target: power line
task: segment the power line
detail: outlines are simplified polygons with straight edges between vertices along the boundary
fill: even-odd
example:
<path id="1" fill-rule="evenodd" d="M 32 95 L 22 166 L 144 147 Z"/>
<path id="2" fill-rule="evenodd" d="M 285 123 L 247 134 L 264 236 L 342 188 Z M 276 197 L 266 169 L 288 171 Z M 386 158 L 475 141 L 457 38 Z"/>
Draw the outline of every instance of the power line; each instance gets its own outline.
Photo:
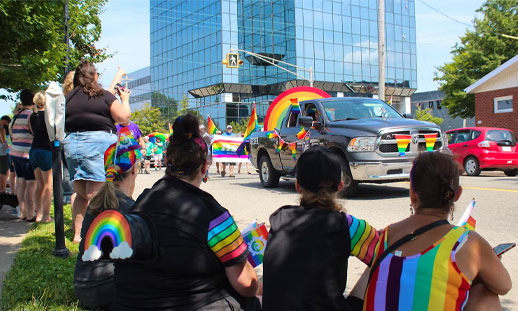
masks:
<path id="1" fill-rule="evenodd" d="M 431 9 L 440 14 L 451 20 L 464 25 L 471 28 L 472 27 L 473 27 L 472 25 L 468 24 L 450 16 L 435 8 L 430 5 L 423 0 L 418 0 L 422 3 Z"/>

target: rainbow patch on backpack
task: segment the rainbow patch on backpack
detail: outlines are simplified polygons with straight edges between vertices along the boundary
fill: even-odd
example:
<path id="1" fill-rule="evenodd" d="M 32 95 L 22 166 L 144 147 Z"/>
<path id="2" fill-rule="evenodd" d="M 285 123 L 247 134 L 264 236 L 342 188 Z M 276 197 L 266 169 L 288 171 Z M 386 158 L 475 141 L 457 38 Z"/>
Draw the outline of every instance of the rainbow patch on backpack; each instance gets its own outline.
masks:
<path id="1" fill-rule="evenodd" d="M 82 261 L 94 261 L 100 259 L 103 254 L 102 249 L 102 242 L 108 240 L 113 247 L 109 255 L 110 259 L 125 259 L 129 258 L 133 255 L 131 231 L 129 223 L 122 213 L 116 210 L 105 210 L 96 217 L 90 226 L 86 234 L 84 247 L 85 251 L 82 257 Z"/>

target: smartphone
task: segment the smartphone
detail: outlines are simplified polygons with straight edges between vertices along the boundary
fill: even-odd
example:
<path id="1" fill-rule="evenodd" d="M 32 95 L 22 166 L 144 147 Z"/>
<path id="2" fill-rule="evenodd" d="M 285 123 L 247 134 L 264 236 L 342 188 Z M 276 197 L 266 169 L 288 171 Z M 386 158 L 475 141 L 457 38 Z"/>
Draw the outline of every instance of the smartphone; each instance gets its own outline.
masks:
<path id="1" fill-rule="evenodd" d="M 126 89 L 122 84 L 118 83 L 115 86 L 115 88 L 118 94 L 120 94 L 120 91 L 124 91 Z"/>
<path id="2" fill-rule="evenodd" d="M 496 255 L 499 256 L 516 246 L 516 243 L 503 243 L 494 247 L 493 249 Z"/>

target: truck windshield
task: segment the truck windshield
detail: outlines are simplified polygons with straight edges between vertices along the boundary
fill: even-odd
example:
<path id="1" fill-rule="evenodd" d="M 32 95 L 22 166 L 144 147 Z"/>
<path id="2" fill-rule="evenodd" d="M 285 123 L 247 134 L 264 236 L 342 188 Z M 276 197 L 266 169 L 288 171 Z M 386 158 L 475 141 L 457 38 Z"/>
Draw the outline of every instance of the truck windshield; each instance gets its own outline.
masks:
<path id="1" fill-rule="evenodd" d="M 333 121 L 344 120 L 352 120 L 370 118 L 399 119 L 403 118 L 395 109 L 380 100 L 367 98 L 363 99 L 349 99 L 345 98 L 342 100 L 336 100 L 325 102 L 321 102 L 324 110 L 329 120 Z"/>

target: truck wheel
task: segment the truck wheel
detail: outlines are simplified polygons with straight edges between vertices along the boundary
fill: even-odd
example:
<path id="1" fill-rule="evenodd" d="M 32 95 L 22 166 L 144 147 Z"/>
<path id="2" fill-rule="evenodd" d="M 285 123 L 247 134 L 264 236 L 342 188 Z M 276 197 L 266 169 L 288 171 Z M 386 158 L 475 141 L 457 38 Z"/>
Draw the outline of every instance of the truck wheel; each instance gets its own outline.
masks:
<path id="1" fill-rule="evenodd" d="M 349 166 L 349 164 L 346 160 L 342 159 L 341 163 L 342 167 L 342 179 L 344 183 L 344 187 L 340 194 L 341 197 L 346 198 L 353 197 L 357 195 L 358 193 L 358 187 L 359 183 L 353 179 Z"/>
<path id="2" fill-rule="evenodd" d="M 464 164 L 464 168 L 468 176 L 476 176 L 480 175 L 481 172 L 478 160 L 474 157 L 473 156 L 469 156 L 465 161 Z"/>
<path id="3" fill-rule="evenodd" d="M 260 175 L 259 173 L 261 183 L 264 188 L 273 188 L 277 186 L 280 178 L 280 174 L 274 169 L 269 157 L 267 155 L 263 155 L 259 160 L 259 165 Z"/>
<path id="4" fill-rule="evenodd" d="M 506 176 L 510 176 L 513 177 L 518 175 L 518 169 L 506 169 L 508 170 L 504 170 L 504 172 Z"/>

